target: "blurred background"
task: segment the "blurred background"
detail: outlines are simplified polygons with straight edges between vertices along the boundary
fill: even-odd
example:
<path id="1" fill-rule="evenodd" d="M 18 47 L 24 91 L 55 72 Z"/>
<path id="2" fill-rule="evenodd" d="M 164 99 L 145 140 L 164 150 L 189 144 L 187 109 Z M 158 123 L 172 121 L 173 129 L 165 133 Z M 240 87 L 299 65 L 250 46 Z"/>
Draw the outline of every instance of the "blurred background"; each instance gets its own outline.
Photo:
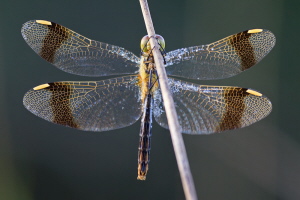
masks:
<path id="1" fill-rule="evenodd" d="M 82 77 L 69 74 L 59 70 L 36 55 L 23 40 L 20 31 L 22 24 L 31 19 L 43 19 L 56 22 L 92 39 L 121 46 L 139 55 L 139 41 L 146 33 L 139 2 L 118 0 L 112 1 L 71 1 L 45 0 L 11 1 L 5 0 L 0 3 L 0 127 L 0 199 L 6 200 L 101 199 L 167 199 L 182 200 L 184 196 L 169 133 L 154 122 L 150 169 L 146 181 L 136 181 L 138 136 L 140 121 L 129 127 L 113 131 L 98 133 L 80 131 L 53 124 L 34 116 L 23 107 L 22 98 L 26 91 L 33 87 L 44 83 L 58 81 L 100 80 L 101 78 Z M 292 0 L 209 0 L 171 0 L 148 1 L 156 32 L 164 36 L 168 51 L 184 47 L 210 43 L 235 33 L 252 28 L 262 28 L 271 30 L 277 37 L 276 47 L 258 65 L 235 77 L 216 81 L 192 81 L 201 84 L 241 86 L 256 89 L 269 97 L 273 105 L 273 111 L 268 117 L 250 127 L 218 134 L 199 136 L 183 135 L 199 199 L 220 200 L 300 200 L 300 133 L 298 128 L 300 108 L 299 103 L 299 62 L 297 58 L 299 51 L 299 9 L 300 3 Z"/>

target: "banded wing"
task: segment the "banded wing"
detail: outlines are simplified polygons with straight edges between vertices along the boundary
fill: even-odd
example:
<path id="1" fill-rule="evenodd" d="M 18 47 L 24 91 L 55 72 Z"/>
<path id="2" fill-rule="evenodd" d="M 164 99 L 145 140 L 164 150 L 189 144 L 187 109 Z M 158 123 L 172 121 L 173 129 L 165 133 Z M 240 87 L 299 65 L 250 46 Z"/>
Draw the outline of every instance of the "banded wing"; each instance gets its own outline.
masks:
<path id="1" fill-rule="evenodd" d="M 235 34 L 210 44 L 178 49 L 167 53 L 166 57 L 167 65 L 167 74 L 169 75 L 193 79 L 199 79 L 203 80 L 214 79 L 220 79 L 233 76 L 248 69 L 256 64 L 271 51 L 275 44 L 275 37 L 273 33 L 267 30 L 261 29 L 253 29 Z"/>
<path id="2" fill-rule="evenodd" d="M 25 23 L 22 28 L 21 31 L 23 37 L 27 43 L 37 54 L 63 71 L 74 74 L 86 76 L 103 76 L 125 74 L 134 74 L 138 69 L 139 58 L 137 56 L 121 47 L 116 46 L 92 40 L 85 37 L 67 28 L 53 22 L 42 20 L 33 20 Z"/>
<path id="3" fill-rule="evenodd" d="M 254 123 L 264 118 L 271 112 L 272 106 L 268 98 L 256 91 L 245 88 L 222 86 L 215 86 L 199 85 L 186 82 L 171 78 L 169 78 L 169 84 L 172 91 L 179 122 L 182 128 L 182 133 L 193 134 L 207 134 L 245 127 Z M 159 89 L 155 94 L 154 103 L 154 116 L 159 125 L 165 128 L 168 128 L 167 120 Z"/>
<path id="4" fill-rule="evenodd" d="M 116 129 L 128 126 L 134 123 L 140 118 L 141 114 L 140 89 L 136 84 L 137 78 L 134 74 L 131 76 L 126 76 L 94 82 L 61 82 L 49 83 L 38 86 L 26 93 L 23 100 L 25 107 L 34 114 L 46 120 L 54 123 L 87 131 L 104 131 Z"/>

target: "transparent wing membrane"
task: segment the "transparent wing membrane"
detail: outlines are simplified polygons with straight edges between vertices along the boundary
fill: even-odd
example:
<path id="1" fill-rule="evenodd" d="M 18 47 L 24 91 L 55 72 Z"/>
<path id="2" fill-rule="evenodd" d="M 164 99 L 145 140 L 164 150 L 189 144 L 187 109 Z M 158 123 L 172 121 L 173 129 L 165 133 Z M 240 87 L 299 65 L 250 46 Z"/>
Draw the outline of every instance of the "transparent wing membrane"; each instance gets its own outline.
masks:
<path id="1" fill-rule="evenodd" d="M 26 108 L 36 115 L 51 122 L 87 131 L 100 131 L 111 130 L 131 125 L 140 118 L 142 110 L 141 93 L 145 94 L 147 89 L 140 87 L 147 85 L 148 81 L 147 73 L 156 65 L 150 64 L 151 52 L 141 66 L 140 74 L 93 82 L 59 82 L 44 84 L 34 88 L 26 93 L 23 101 Z M 206 134 L 244 127 L 262 119 L 270 113 L 272 108 L 271 102 L 263 95 L 256 91 L 250 89 L 235 87 L 198 85 L 169 78 L 169 82 L 174 98 L 180 124 L 184 133 L 193 134 Z M 120 47 L 91 40 L 67 28 L 53 22 L 42 20 L 33 20 L 25 23 L 22 28 L 22 35 L 30 47 L 40 56 L 60 69 L 73 74 L 88 76 L 104 76 L 136 73 L 139 69 L 140 59 L 132 53 Z M 275 36 L 270 31 L 262 29 L 251 29 L 230 36 L 210 44 L 179 49 L 167 53 L 165 57 L 168 75 L 176 76 L 193 79 L 219 79 L 233 76 L 257 64 L 262 58 L 268 54 L 275 44 Z M 154 109 L 153 113 L 156 120 L 161 126 L 168 128 L 167 120 L 159 88 L 154 94 Z"/>
<path id="2" fill-rule="evenodd" d="M 230 36 L 210 44 L 178 49 L 167 53 L 166 58 L 167 63 L 166 68 L 168 76 L 169 75 L 193 79 L 199 79 L 203 80 L 210 79 L 220 79 L 234 76 L 258 63 L 262 58 L 268 54 L 275 44 L 275 37 L 273 33 L 267 30 L 261 29 L 252 29 Z"/>
<path id="3" fill-rule="evenodd" d="M 23 101 L 24 104 L 27 109 L 34 114 L 48 121 L 66 126 L 88 131 L 104 131 L 111 130 L 128 126 L 134 123 L 140 118 L 141 114 L 140 89 L 137 85 L 137 76 L 125 76 L 121 77 L 94 82 L 59 82 L 44 84 L 36 87 L 25 94 Z"/>
<path id="4" fill-rule="evenodd" d="M 169 84 L 172 91 L 179 122 L 182 128 L 183 133 L 192 134 L 207 134 L 245 127 L 258 121 L 265 117 L 271 112 L 272 106 L 268 98 L 256 91 L 244 88 L 223 86 L 215 86 L 199 85 L 186 82 L 175 79 L 169 78 Z M 154 116 L 159 125 L 165 128 L 168 128 L 167 119 L 161 97 L 160 91 L 157 91 L 155 95 L 154 108 Z"/>
<path id="5" fill-rule="evenodd" d="M 53 22 L 42 20 L 33 20 L 25 23 L 22 28 L 21 31 L 23 37 L 29 46 L 40 56 L 47 61 L 53 64 L 60 69 L 66 72 L 79 75 L 88 76 L 104 76 L 122 74 L 134 74 L 138 69 L 139 58 L 132 53 L 120 47 L 92 40 L 85 37 L 67 28 Z"/>

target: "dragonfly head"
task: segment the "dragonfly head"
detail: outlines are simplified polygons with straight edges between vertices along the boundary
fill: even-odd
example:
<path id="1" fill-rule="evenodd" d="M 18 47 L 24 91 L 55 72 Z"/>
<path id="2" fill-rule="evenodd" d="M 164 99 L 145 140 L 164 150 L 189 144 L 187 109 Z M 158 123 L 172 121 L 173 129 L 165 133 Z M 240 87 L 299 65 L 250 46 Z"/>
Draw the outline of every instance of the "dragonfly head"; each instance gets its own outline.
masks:
<path id="1" fill-rule="evenodd" d="M 141 49 L 143 52 L 147 52 L 151 50 L 150 42 L 149 39 L 151 38 L 147 35 L 143 37 L 140 44 L 141 48 Z M 163 51 L 164 51 L 165 47 L 165 42 L 164 38 L 160 35 L 156 34 L 155 38 L 156 38 L 160 46 L 160 50 Z"/>

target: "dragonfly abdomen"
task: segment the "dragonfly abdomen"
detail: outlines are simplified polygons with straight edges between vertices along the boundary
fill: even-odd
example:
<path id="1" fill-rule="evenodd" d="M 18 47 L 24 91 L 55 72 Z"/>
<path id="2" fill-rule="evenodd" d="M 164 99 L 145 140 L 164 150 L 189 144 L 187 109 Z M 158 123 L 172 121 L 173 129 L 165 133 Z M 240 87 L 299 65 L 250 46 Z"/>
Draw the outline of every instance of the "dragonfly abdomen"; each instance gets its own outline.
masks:
<path id="1" fill-rule="evenodd" d="M 141 122 L 140 137 L 140 139 L 138 151 L 138 175 L 137 179 L 140 180 L 145 180 L 148 169 L 148 164 L 150 161 L 151 138 L 152 132 L 152 113 L 153 99 L 151 94 L 148 94 L 145 100 L 144 105 L 144 110 Z"/>

